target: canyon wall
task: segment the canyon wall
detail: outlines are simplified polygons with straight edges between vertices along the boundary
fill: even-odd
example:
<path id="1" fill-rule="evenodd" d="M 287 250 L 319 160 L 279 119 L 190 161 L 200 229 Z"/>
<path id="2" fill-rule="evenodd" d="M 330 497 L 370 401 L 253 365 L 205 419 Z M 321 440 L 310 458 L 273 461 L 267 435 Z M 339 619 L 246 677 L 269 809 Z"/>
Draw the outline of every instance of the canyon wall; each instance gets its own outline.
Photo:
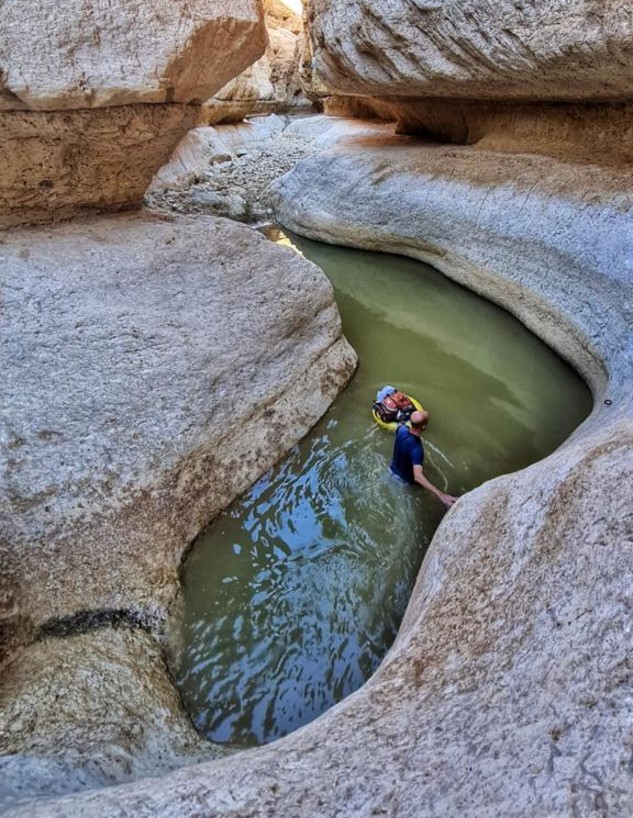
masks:
<path id="1" fill-rule="evenodd" d="M 26 644 L 4 669 L 3 780 L 12 816 L 350 816 L 629 816 L 633 805 L 631 675 L 633 420 L 633 218 L 631 156 L 631 8 L 624 0 L 483 3 L 472 0 L 363 2 L 314 0 L 307 9 L 315 66 L 341 103 L 394 116 L 407 137 L 363 127 L 336 150 L 307 159 L 275 186 L 279 219 L 290 227 L 321 240 L 409 254 L 509 309 L 575 366 L 591 385 L 595 406 L 591 417 L 553 455 L 521 472 L 500 477 L 465 496 L 450 510 L 432 541 L 396 644 L 371 682 L 312 724 L 269 746 L 211 760 L 176 702 L 154 640 L 176 588 L 174 580 L 183 543 L 199 523 L 311 424 L 354 369 L 354 356 L 343 341 L 327 288 L 312 267 L 280 256 L 243 228 L 209 219 L 122 216 L 89 226 L 14 232 L 1 246 L 12 312 L 10 388 L 15 407 L 5 449 L 12 494 L 10 574 L 19 593 L 5 606 L 12 637 Z M 228 373 L 238 371 L 239 392 L 254 395 L 253 412 L 215 426 Z M 282 361 L 264 344 L 256 362 L 249 352 L 270 332 L 282 346 Z M 246 447 L 245 467 L 236 470 L 229 453 L 237 441 Z M 53 372 L 66 407 L 47 397 Z M 61 484 L 50 488 L 51 461 L 61 470 Z M 27 360 L 33 373 L 25 391 L 20 380 Z M 258 263 L 236 260 L 236 243 Z M 302 366 L 284 368 L 285 357 L 299 355 Z M 306 323 L 313 328 L 304 346 L 297 339 Z M 247 345 L 241 334 L 258 315 Z M 305 370 L 313 387 L 305 407 Z M 81 789 L 131 782 L 83 794 Z M 25 802 L 31 794 L 57 796 Z M 66 426 L 78 445 L 69 449 Z M 258 298 L 274 306 L 261 313 Z"/>
<path id="2" fill-rule="evenodd" d="M 103 5 L 71 0 L 61 14 L 57 3 L 7 0 L 0 10 L 0 158 L 4 171 L 0 179 L 0 227 L 67 218 L 81 213 L 138 207 L 154 172 L 167 160 L 178 141 L 198 119 L 199 104 L 264 53 L 267 41 L 261 6 L 256 0 L 199 0 L 148 4 L 140 0 Z"/>
<path id="3" fill-rule="evenodd" d="M 537 0 L 395 0 L 377 3 L 372 0 L 310 0 L 308 16 L 315 68 L 329 88 L 343 94 L 403 98 L 442 98 L 556 101 L 562 100 L 619 101 L 630 99 L 633 89 L 633 10 L 627 0 L 554 0 L 545 4 Z"/>
<path id="4" fill-rule="evenodd" d="M 255 63 L 228 83 L 203 105 L 200 122 L 206 124 L 241 121 L 245 115 L 289 112 L 310 110 L 312 102 L 306 95 L 299 72 L 304 42 L 302 18 L 279 0 L 264 0 L 265 20 L 268 33 L 268 46 L 264 55 Z"/>
<path id="5" fill-rule="evenodd" d="M 24 798 L 112 784 L 226 753 L 198 739 L 173 687 L 160 648 L 168 612 L 176 607 L 182 554 L 208 521 L 288 451 L 322 415 L 353 373 L 357 357 L 344 339 L 331 285 L 317 267 L 279 248 L 254 231 L 221 219 L 121 214 L 61 225 L 8 230 L 0 246 L 0 278 L 6 311 L 0 334 L 5 363 L 1 466 L 3 478 L 0 521 L 2 689 L 0 695 L 0 806 Z"/>
<path id="6" fill-rule="evenodd" d="M 201 740 L 183 710 L 164 658 L 165 621 L 178 604 L 179 570 L 183 554 L 206 523 L 292 447 L 321 416 L 354 372 L 356 356 L 343 337 L 331 286 L 316 267 L 277 248 L 257 233 L 224 220 L 143 213 L 110 215 L 103 211 L 139 208 L 149 180 L 200 113 L 200 103 L 263 53 L 267 34 L 257 0 L 195 0 L 188 2 L 35 3 L 7 1 L 0 6 L 0 228 L 0 276 L 3 395 L 0 423 L 0 811 L 41 798 L 117 784 L 232 753 Z"/>

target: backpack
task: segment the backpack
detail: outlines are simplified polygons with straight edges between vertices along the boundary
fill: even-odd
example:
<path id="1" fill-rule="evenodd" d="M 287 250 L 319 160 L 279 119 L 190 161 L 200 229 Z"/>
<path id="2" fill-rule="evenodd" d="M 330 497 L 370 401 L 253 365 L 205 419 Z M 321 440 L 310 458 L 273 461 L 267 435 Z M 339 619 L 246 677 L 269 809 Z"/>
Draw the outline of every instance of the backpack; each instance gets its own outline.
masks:
<path id="1" fill-rule="evenodd" d="M 415 410 L 415 406 L 407 395 L 399 391 L 395 391 L 383 398 L 382 401 L 373 403 L 372 407 L 380 419 L 385 423 L 395 422 L 399 423 L 408 421 L 411 415 Z"/>

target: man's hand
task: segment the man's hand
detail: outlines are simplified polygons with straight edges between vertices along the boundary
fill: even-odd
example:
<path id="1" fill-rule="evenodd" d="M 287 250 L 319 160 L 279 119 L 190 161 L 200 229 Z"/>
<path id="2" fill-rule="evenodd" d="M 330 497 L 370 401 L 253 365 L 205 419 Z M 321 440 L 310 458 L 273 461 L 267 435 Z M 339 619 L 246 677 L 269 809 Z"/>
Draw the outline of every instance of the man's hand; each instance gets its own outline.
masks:
<path id="1" fill-rule="evenodd" d="M 415 482 L 432 493 L 439 498 L 441 502 L 448 507 L 450 507 L 456 502 L 458 498 L 443 492 L 431 483 L 423 472 L 423 467 L 417 464 L 413 466 L 413 473 Z"/>

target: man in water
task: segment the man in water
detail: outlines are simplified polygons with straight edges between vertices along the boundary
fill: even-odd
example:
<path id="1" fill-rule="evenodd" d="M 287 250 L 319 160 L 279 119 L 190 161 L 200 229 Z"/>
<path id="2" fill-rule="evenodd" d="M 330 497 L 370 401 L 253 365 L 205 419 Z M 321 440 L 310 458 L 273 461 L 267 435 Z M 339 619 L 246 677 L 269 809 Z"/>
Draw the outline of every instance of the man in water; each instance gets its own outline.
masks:
<path id="1" fill-rule="evenodd" d="M 429 413 L 425 411 L 416 411 L 411 414 L 410 420 L 411 426 L 410 430 L 405 424 L 399 425 L 396 432 L 392 462 L 390 467 L 392 472 L 402 479 L 411 484 L 418 484 L 438 497 L 448 508 L 456 502 L 457 498 L 443 492 L 433 485 L 423 473 L 424 449 L 420 438 L 428 423 Z"/>

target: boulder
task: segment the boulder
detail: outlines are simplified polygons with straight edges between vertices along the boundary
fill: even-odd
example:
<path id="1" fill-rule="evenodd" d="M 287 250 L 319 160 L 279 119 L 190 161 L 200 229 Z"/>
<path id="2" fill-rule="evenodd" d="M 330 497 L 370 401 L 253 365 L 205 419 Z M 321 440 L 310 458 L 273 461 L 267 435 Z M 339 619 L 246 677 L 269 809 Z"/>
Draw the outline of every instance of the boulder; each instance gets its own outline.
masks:
<path id="1" fill-rule="evenodd" d="M 0 245 L 5 303 L 2 342 L 5 354 L 2 468 L 5 480 L 1 530 L 7 640 L 25 642 L 53 622 L 92 622 L 106 611 L 123 612 L 127 622 L 158 632 L 177 591 L 179 566 L 184 551 L 206 523 L 278 459 L 317 421 L 354 372 L 355 356 L 343 337 L 330 283 L 315 266 L 270 243 L 259 233 L 224 220 L 143 215 L 83 221 L 56 228 L 9 231 Z"/>
<path id="2" fill-rule="evenodd" d="M 8 0 L 3 5 L 0 23 L 2 50 L 0 59 L 2 109 L 59 110 L 111 107 L 140 103 L 186 103 L 204 100 L 260 56 L 267 44 L 260 3 L 255 0 L 196 0 L 150 3 L 139 0 L 119 0 L 106 4 L 67 0 L 62 10 L 51 0 Z"/>
<path id="3" fill-rule="evenodd" d="M 262 54 L 267 40 L 262 11 L 257 0 L 198 0 L 161 3 L 132 2 L 97 3 L 69 0 L 62 9 L 50 2 L 6 0 L 0 16 L 0 153 L 8 156 L 0 184 L 0 228 L 64 219 L 90 212 L 138 208 L 151 178 L 199 116 L 199 104 Z"/>
<path id="4" fill-rule="evenodd" d="M 160 647 L 151 635 L 120 620 L 102 620 L 101 627 L 65 636 L 63 630 L 49 635 L 15 655 L 3 669 L 2 690 L 0 694 L 0 734 L 2 738 L 0 762 L 0 803 L 4 806 L 26 799 L 92 789 L 164 773 L 194 762 L 226 755 L 230 750 L 211 745 L 199 737 L 184 711 L 165 664 Z"/>
<path id="5" fill-rule="evenodd" d="M 544 4 L 536 0 L 483 3 L 479 0 L 392 0 L 383 3 L 372 0 L 311 0 L 307 16 L 315 68 L 327 86 L 338 93 L 397 98 L 449 98 L 527 100 L 626 100 L 633 96 L 633 9 L 627 0 L 588 3 L 584 0 L 556 0 Z"/>

